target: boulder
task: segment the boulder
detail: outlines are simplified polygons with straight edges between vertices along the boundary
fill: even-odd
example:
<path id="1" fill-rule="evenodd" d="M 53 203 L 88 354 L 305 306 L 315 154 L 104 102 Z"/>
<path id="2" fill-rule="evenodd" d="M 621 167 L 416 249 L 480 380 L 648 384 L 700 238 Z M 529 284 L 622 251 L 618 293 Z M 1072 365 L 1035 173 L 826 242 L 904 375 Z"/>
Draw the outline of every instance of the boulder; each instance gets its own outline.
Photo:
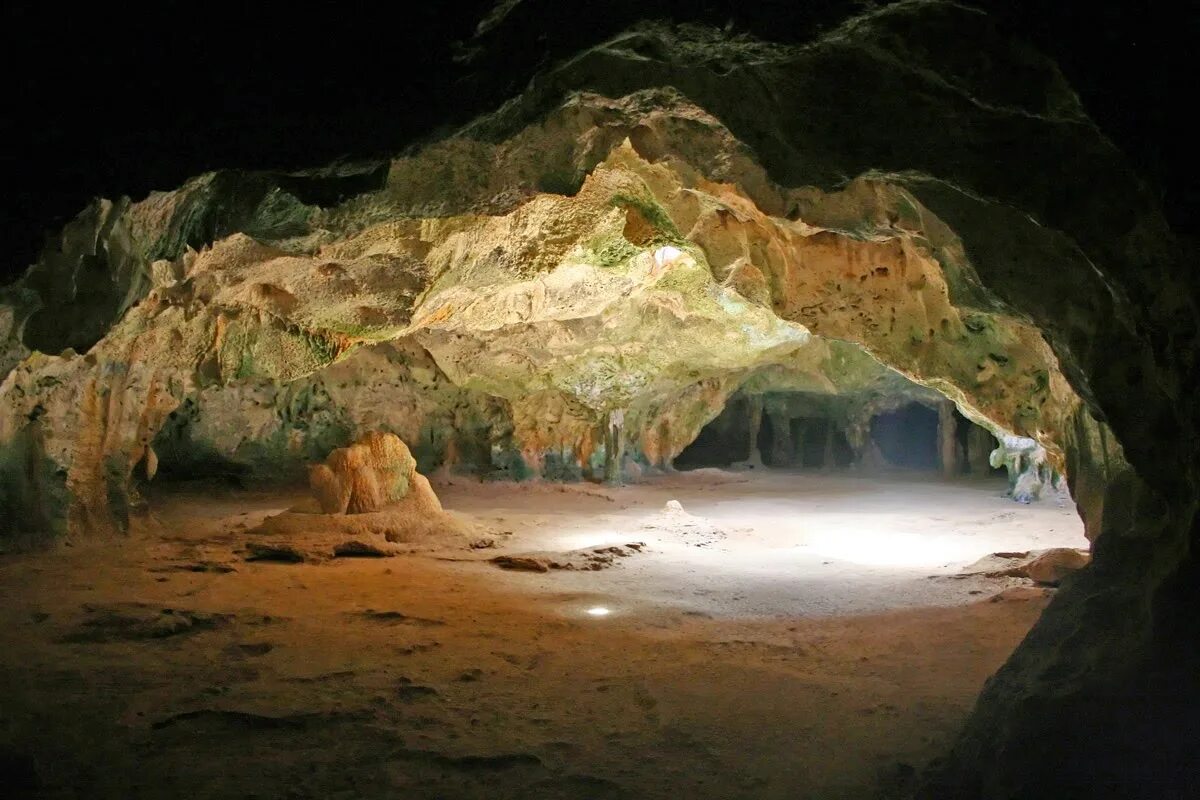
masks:
<path id="1" fill-rule="evenodd" d="M 966 570 L 966 574 L 982 574 L 991 577 L 1010 577 L 1027 578 L 1042 586 L 1057 586 L 1067 575 L 1080 569 L 1090 563 L 1091 557 L 1088 552 L 1072 548 L 1063 548 L 1059 547 L 1040 551 L 1010 552 L 994 553 Z M 1002 568 L 996 569 L 996 563 L 1005 564 Z"/>
<path id="2" fill-rule="evenodd" d="M 1086 566 L 1090 561 L 1090 556 L 1085 552 L 1071 548 L 1053 548 L 1042 553 L 1023 567 L 1025 575 L 1038 584 L 1056 586 L 1068 575 Z"/>

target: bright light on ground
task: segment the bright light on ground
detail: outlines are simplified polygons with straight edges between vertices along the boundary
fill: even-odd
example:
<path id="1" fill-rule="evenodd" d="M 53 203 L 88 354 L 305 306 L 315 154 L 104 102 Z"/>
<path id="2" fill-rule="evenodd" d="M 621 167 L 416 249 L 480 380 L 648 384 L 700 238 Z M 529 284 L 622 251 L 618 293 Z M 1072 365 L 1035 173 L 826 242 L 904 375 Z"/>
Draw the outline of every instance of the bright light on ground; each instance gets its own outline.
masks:
<path id="1" fill-rule="evenodd" d="M 994 588 L 986 579 L 938 580 L 930 576 L 954 576 L 990 553 L 1087 546 L 1082 523 L 1068 497 L 1052 495 L 1025 507 L 1003 497 L 1004 479 L 946 482 L 934 477 L 836 475 L 768 470 L 739 473 L 700 470 L 613 489 L 558 487 L 515 488 L 501 484 L 462 484 L 446 488 L 443 503 L 488 524 L 514 531 L 505 550 L 557 559 L 574 551 L 643 541 L 646 547 L 599 570 L 552 570 L 537 576 L 488 574 L 521 591 L 553 591 L 556 610 L 569 619 L 589 618 L 602 626 L 635 612 L 639 623 L 669 608 L 720 617 L 862 614 L 918 606 L 943 606 L 974 602 Z M 588 612 L 610 598 L 620 606 L 608 606 L 609 614 Z M 677 500 L 685 513 L 663 512 L 669 500 Z"/>
<path id="2" fill-rule="evenodd" d="M 957 541 L 945 536 L 931 536 L 895 531 L 870 531 L 858 529 L 832 532 L 823 531 L 809 534 L 805 537 L 805 544 L 816 554 L 865 566 L 886 567 L 928 567 L 975 559 L 987 553 L 980 552 L 979 543 L 961 538 Z"/>
<path id="3" fill-rule="evenodd" d="M 635 533 L 628 530 L 624 531 L 615 531 L 606 529 L 601 531 L 589 530 L 577 533 L 569 533 L 556 537 L 555 546 L 559 547 L 564 550 L 589 549 L 599 547 L 623 544 L 631 540 Z"/>
<path id="4" fill-rule="evenodd" d="M 605 607 L 599 606 L 586 609 L 586 613 L 591 616 L 600 617 L 606 616 L 610 614 L 611 610 Z"/>

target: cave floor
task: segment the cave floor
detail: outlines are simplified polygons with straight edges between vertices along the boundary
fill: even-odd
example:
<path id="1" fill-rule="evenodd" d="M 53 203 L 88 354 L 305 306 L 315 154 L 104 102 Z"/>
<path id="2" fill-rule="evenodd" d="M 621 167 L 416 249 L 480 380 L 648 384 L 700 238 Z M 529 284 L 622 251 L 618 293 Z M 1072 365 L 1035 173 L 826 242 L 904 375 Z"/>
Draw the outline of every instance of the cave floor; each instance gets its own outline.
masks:
<path id="1" fill-rule="evenodd" d="M 220 798 L 858 798 L 893 795 L 952 739 L 987 676 L 1002 663 L 1043 609 L 1049 594 L 1015 578 L 962 577 L 963 568 L 992 551 L 1084 545 L 1082 527 L 1067 497 L 1022 507 L 1000 497 L 1004 481 L 943 483 L 910 475 L 875 479 L 787 472 L 726 473 L 704 470 L 628 486 L 482 484 L 459 478 L 436 486 L 446 506 L 497 538 L 498 548 L 445 550 L 386 559 L 340 559 L 317 565 L 197 559 L 245 537 L 243 527 L 294 502 L 302 494 L 179 487 L 152 497 L 161 529 L 120 544 L 0 557 L 0 758 L 14 788 L 33 770 L 43 797 Z M 633 541 L 646 548 L 600 571 L 507 572 L 486 561 L 497 554 L 572 550 Z M 695 518 L 659 511 L 672 498 Z"/>

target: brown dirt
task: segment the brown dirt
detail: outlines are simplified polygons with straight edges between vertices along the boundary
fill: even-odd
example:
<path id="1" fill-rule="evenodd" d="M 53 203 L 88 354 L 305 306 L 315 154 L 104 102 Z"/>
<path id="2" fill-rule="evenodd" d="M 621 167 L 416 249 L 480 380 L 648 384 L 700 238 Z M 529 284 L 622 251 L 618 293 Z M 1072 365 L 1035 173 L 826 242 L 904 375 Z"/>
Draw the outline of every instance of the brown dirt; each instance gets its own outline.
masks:
<path id="1" fill-rule="evenodd" d="M 932 517 L 952 519 L 984 552 L 961 554 L 966 564 L 990 550 L 1051 546 L 1039 525 L 1070 517 L 1051 504 L 1029 509 L 997 500 L 992 487 L 775 477 L 739 482 L 702 476 L 621 489 L 455 485 L 440 488 L 445 505 L 495 530 L 499 548 L 297 564 L 249 562 L 230 556 L 262 516 L 293 504 L 301 494 L 182 492 L 154 497 L 163 532 L 115 545 L 0 559 L 0 759 L 18 775 L 36 772 L 44 797 L 549 798 L 857 798 L 893 795 L 952 739 L 986 677 L 1000 665 L 1045 606 L 1046 592 L 1008 592 L 1000 602 L 987 601 L 1017 579 L 951 579 L 960 566 L 854 564 L 818 552 L 790 558 L 765 527 L 772 496 L 790 519 L 795 496 L 869 510 L 881 495 L 944 499 Z M 498 553 L 541 549 L 555 537 L 588 536 L 599 525 L 618 537 L 637 529 L 649 548 L 601 572 L 510 573 L 487 562 Z M 664 496 L 729 535 L 700 548 L 662 522 Z M 792 584 L 842 587 L 832 603 L 806 606 L 805 591 L 784 591 L 771 566 L 792 569 Z M 1009 511 L 1019 516 L 1007 534 L 980 538 L 971 528 Z M 856 583 L 872 604 L 942 605 L 853 615 Z M 758 505 L 742 516 L 723 504 L 736 496 Z M 803 547 L 821 549 L 819 525 Z"/>

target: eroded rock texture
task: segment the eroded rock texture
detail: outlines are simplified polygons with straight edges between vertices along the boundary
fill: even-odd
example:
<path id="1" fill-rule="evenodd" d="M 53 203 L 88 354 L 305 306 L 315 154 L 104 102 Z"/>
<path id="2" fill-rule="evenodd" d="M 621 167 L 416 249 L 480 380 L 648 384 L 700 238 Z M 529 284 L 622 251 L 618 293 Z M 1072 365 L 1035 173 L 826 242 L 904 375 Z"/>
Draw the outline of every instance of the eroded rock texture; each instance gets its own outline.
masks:
<path id="1" fill-rule="evenodd" d="M 451 137 L 388 163 L 327 173 L 322 180 L 357 181 L 354 198 L 324 205 L 311 175 L 213 174 L 139 202 L 100 202 L 82 214 L 23 280 L 3 293 L 0 441 L 5 537 L 94 536 L 125 529 L 137 504 L 134 476 L 194 459 L 196 442 L 246 465 L 291 452 L 299 465 L 373 427 L 397 431 L 429 466 L 470 463 L 515 474 L 619 476 L 632 463 L 665 468 L 740 387 L 774 374 L 833 395 L 888 367 L 951 398 L 963 413 L 994 431 L 1033 438 L 1068 479 L 1095 546 L 1094 563 L 1071 578 L 1013 658 L 989 684 L 955 751 L 927 782 L 930 796 L 1140 796 L 1156 782 L 1181 782 L 1195 742 L 1126 723 L 1189 713 L 1196 665 L 1196 416 L 1182 389 L 1195 383 L 1196 300 L 1177 246 L 1151 196 L 1087 117 L 1052 63 L 998 35 L 985 15 L 947 3 L 916 1 L 865 14 L 803 47 L 761 43 L 698 28 L 641 27 L 546 71 L 521 96 Z"/>
<path id="2" fill-rule="evenodd" d="M 401 181 L 327 211 L 314 210 L 309 233 L 281 238 L 236 233 L 175 260 L 152 262 L 146 297 L 121 318 L 87 356 L 102 370 L 136 363 L 173 387 L 167 402 L 185 402 L 185 417 L 201 402 L 254 411 L 244 392 L 260 391 L 303 404 L 320 396 L 290 382 L 340 367 L 342 386 L 397 378 L 372 372 L 369 355 L 350 368 L 355 352 L 397 341 L 413 358 L 433 361 L 402 391 L 418 395 L 428 411 L 466 408 L 493 430 L 484 440 L 441 442 L 443 449 L 504 449 L 516 475 L 597 473 L 619 481 L 624 455 L 664 468 L 741 383 L 771 367 L 825 392 L 846 391 L 886 371 L 876 359 L 953 395 L 968 413 L 1002 429 L 1042 434 L 1052 449 L 1080 405 L 1038 331 L 1013 316 L 959 309 L 950 301 L 950 282 L 938 258 L 968 270 L 960 245 L 935 219 L 898 228 L 878 217 L 899 204 L 917 215 L 907 191 L 865 179 L 831 194 L 806 189 L 804 215 L 774 216 L 790 201 L 748 160 L 739 183 L 715 183 L 679 156 L 649 160 L 632 145 L 639 125 L 667 126 L 685 117 L 703 126 L 683 140 L 693 146 L 707 138 L 721 158 L 732 158 L 741 147 L 718 122 L 677 96 L 644 93 L 619 101 L 577 95 L 541 123 L 515 132 L 508 149 L 545 148 L 542 139 L 581 114 L 609 113 L 617 122 L 578 191 L 569 196 L 530 190 L 522 202 L 492 197 L 484 210 L 416 220 L 407 158 L 392 166 Z M 118 484 L 148 452 L 140 434 L 111 440 Z M 429 176 L 462 142 L 455 140 L 420 153 L 418 176 Z M 227 429 L 269 453 L 277 431 L 261 431 L 252 422 Z M 594 118 L 564 142 L 585 157 L 597 147 Z M 494 157 L 465 165 L 516 181 Z M 370 405 L 354 388 L 343 407 Z M 755 201 L 740 185 L 772 193 Z M 430 426 L 446 440 L 455 426 Z M 874 359 L 846 346 L 846 340 L 869 350 Z"/>
<path id="3" fill-rule="evenodd" d="M 423 496 L 421 504 L 437 510 L 441 508 L 426 479 L 416 471 L 416 463 L 406 445 L 395 434 L 372 431 L 347 447 L 334 450 L 324 463 L 312 466 L 309 472 L 310 487 L 323 514 L 358 514 L 376 511 L 414 496 Z"/>

